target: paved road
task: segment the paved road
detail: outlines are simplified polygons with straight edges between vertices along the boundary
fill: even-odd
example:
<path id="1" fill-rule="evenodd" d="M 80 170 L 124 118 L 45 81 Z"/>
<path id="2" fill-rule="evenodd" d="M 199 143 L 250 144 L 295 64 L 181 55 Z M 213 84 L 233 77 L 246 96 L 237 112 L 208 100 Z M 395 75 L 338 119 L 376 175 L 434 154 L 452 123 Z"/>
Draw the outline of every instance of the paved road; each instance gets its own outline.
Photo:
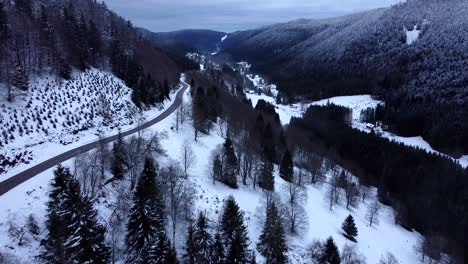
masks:
<path id="1" fill-rule="evenodd" d="M 102 139 L 73 149 L 51 158 L 9 178 L 7 180 L 0 182 L 0 196 L 11 190 L 22 183 L 45 171 L 46 170 L 55 166 L 82 153 L 86 152 L 95 148 L 101 143 L 110 143 L 118 138 L 118 134 Z M 177 93 L 173 104 L 157 117 L 132 129 L 121 133 L 123 136 L 127 136 L 154 125 L 163 120 L 176 110 L 183 100 L 183 94 L 189 86 L 185 83 L 181 82 L 183 88 Z"/>

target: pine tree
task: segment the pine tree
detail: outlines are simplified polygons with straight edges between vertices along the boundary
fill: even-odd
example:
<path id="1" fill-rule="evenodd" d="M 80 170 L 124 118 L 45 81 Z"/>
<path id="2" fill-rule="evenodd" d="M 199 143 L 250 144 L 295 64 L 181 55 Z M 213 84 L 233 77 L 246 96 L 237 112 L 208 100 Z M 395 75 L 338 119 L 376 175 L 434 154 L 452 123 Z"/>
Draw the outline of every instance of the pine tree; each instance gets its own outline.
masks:
<path id="1" fill-rule="evenodd" d="M 260 187 L 265 190 L 272 191 L 274 190 L 273 163 L 267 158 L 265 154 L 264 154 L 262 158 L 259 177 L 258 182 L 259 187 Z"/>
<path id="2" fill-rule="evenodd" d="M 325 244 L 320 257 L 319 262 L 325 264 L 340 264 L 340 257 L 338 249 L 332 237 L 329 237 L 325 243 Z"/>
<path id="3" fill-rule="evenodd" d="M 32 5 L 31 0 L 16 0 L 15 3 L 16 11 L 22 15 L 24 15 L 30 17 L 32 17 Z"/>
<path id="4" fill-rule="evenodd" d="M 342 225 L 342 228 L 344 232 L 344 236 L 350 240 L 352 241 L 356 241 L 356 236 L 358 235 L 358 231 L 354 221 L 354 219 L 350 214 L 345 220 Z"/>
<path id="5" fill-rule="evenodd" d="M 167 252 L 161 252 L 156 250 L 164 247 L 165 241 L 164 208 L 162 201 L 161 192 L 156 182 L 156 167 L 154 163 L 150 158 L 146 158 L 143 171 L 140 177 L 133 196 L 133 204 L 131 209 L 127 226 L 127 231 L 126 242 L 127 246 L 126 251 L 126 261 L 133 263 L 157 263 L 161 256 L 167 254 Z"/>
<path id="6" fill-rule="evenodd" d="M 196 262 L 196 258 L 198 250 L 198 243 L 195 239 L 195 229 L 193 224 L 191 223 L 188 228 L 186 241 L 185 250 L 186 252 L 183 257 L 183 263 L 188 264 L 195 264 Z"/>
<path id="7" fill-rule="evenodd" d="M 15 66 L 15 72 L 12 81 L 13 86 L 14 86 L 19 89 L 25 91 L 27 91 L 29 86 L 29 82 L 28 77 L 22 64 L 18 62 Z"/>
<path id="8" fill-rule="evenodd" d="M 9 39 L 8 38 L 9 27 L 8 18 L 5 10 L 3 1 L 0 1 L 0 39 L 5 40 Z M 7 47 L 2 47 L 4 46 L 3 44 L 0 48 L 0 51 L 2 48 L 6 48 Z"/>
<path id="9" fill-rule="evenodd" d="M 71 180 L 72 176 L 68 168 L 59 165 L 54 172 L 54 178 L 51 184 L 52 189 L 49 194 L 49 200 L 47 204 L 46 228 L 48 232 L 45 238 L 40 242 L 43 249 L 39 257 L 44 263 L 66 263 L 67 259 L 65 257 L 64 243 L 67 235 L 67 226 L 64 222 L 62 217 L 59 213 L 64 194 L 68 186 L 68 182 Z"/>
<path id="10" fill-rule="evenodd" d="M 210 248 L 212 243 L 212 239 L 210 234 L 207 229 L 208 229 L 207 220 L 203 213 L 200 213 L 197 221 L 195 235 L 195 241 L 197 241 L 198 246 L 197 251 L 196 262 L 199 263 L 208 263 L 210 259 Z"/>
<path id="11" fill-rule="evenodd" d="M 217 154 L 214 158 L 213 165 L 213 176 L 214 180 L 221 180 L 223 174 L 223 170 L 220 158 Z"/>
<path id="12" fill-rule="evenodd" d="M 105 228 L 97 222 L 97 214 L 88 198 L 82 196 L 79 183 L 72 176 L 68 169 L 59 166 L 54 173 L 55 175 L 52 185 L 53 189 L 49 195 L 48 210 L 46 225 L 49 232 L 46 237 L 41 243 L 44 248 L 43 252 L 40 256 L 41 260 L 46 263 L 108 263 L 110 255 L 109 249 L 105 242 Z"/>
<path id="13" fill-rule="evenodd" d="M 198 87 L 193 95 L 192 112 L 193 125 L 195 130 L 195 140 L 196 142 L 198 136 L 198 132 L 206 133 L 205 132 L 208 127 L 207 117 L 208 119 L 208 117 L 206 101 L 204 89 L 202 87 Z"/>
<path id="14" fill-rule="evenodd" d="M 229 264 L 247 264 L 249 261 L 249 255 L 248 242 L 247 233 L 239 229 L 234 232 L 234 236 L 231 241 L 229 245 L 226 259 L 226 263 Z"/>
<path id="15" fill-rule="evenodd" d="M 221 235 L 218 233 L 216 233 L 214 237 L 214 241 L 212 245 L 211 244 L 210 257 L 210 262 L 213 264 L 223 264 L 225 260 L 225 256 L 224 247 Z"/>
<path id="16" fill-rule="evenodd" d="M 248 241 L 247 230 L 244 224 L 243 215 L 240 209 L 235 200 L 232 196 L 229 196 L 225 203 L 224 209 L 221 218 L 221 230 L 227 250 L 226 263 L 247 263 L 249 256 Z"/>
<path id="17" fill-rule="evenodd" d="M 97 213 L 93 208 L 91 201 L 86 197 L 82 197 L 79 182 L 74 179 L 71 179 L 62 201 L 63 205 L 59 213 L 64 220 L 63 224 L 67 224 L 68 230 L 66 240 L 64 244 L 65 248 L 65 253 L 67 260 L 71 263 L 100 263 L 104 264 L 109 262 L 110 256 L 110 252 L 109 248 L 105 243 L 105 227 L 101 225 L 97 222 Z"/>
<path id="18" fill-rule="evenodd" d="M 238 162 L 232 142 L 229 138 L 226 138 L 225 142 L 223 146 L 223 159 L 225 164 L 225 168 L 223 168 L 223 173 L 222 182 L 231 187 L 232 188 L 237 188 L 237 176 L 236 174 Z"/>
<path id="19" fill-rule="evenodd" d="M 114 144 L 112 150 L 112 156 L 113 154 L 111 166 L 112 175 L 113 174 L 115 179 L 122 179 L 124 176 L 126 172 L 125 167 L 126 163 L 124 154 L 125 150 L 123 138 L 121 133 L 119 132 L 117 141 Z"/>
<path id="20" fill-rule="evenodd" d="M 291 154 L 289 150 L 287 148 L 286 150 L 281 161 L 280 168 L 280 177 L 289 182 L 292 182 L 293 180 L 293 162 Z"/>
<path id="21" fill-rule="evenodd" d="M 284 232 L 279 213 L 277 208 L 274 202 L 270 206 L 267 211 L 266 220 L 261 234 L 257 246 L 259 252 L 264 256 L 266 260 L 266 264 L 280 264 L 287 263 L 287 256 L 286 258 L 287 249 Z"/>

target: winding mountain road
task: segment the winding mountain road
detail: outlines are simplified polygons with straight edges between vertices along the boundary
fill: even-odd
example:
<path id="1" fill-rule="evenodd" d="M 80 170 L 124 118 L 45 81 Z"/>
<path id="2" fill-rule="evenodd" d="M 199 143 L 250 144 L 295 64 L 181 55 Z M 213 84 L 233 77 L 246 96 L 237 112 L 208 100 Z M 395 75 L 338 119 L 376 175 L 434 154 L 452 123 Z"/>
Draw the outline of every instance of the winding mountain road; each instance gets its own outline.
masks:
<path id="1" fill-rule="evenodd" d="M 110 143 L 118 138 L 118 134 L 117 134 L 75 148 L 51 158 L 32 167 L 5 180 L 0 183 L 0 196 L 6 193 L 21 184 L 46 170 L 51 168 L 82 153 L 92 150 L 102 143 Z M 181 80 L 182 88 L 177 93 L 173 104 L 158 116 L 136 127 L 120 133 L 125 137 L 154 125 L 160 122 L 166 118 L 178 108 L 182 102 L 184 93 L 190 85 Z"/>

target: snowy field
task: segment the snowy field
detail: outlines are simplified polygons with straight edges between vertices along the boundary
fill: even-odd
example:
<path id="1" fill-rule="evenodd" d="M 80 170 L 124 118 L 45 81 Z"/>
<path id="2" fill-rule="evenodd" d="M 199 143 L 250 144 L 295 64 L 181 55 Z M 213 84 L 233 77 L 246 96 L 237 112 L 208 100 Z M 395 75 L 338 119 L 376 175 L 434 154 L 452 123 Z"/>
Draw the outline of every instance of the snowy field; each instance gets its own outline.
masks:
<path id="1" fill-rule="evenodd" d="M 276 111 L 279 115 L 282 125 L 288 125 L 292 117 L 300 117 L 307 109 L 311 105 L 325 105 L 329 103 L 350 108 L 352 111 L 352 124 L 353 128 L 370 133 L 371 129 L 368 128 L 366 123 L 361 122 L 360 117 L 361 111 L 370 108 L 376 108 L 378 104 L 383 104 L 383 102 L 376 100 L 370 95 L 339 96 L 304 104 L 301 103 L 285 105 L 279 104 L 281 105 L 276 104 L 276 100 L 274 97 L 263 94 L 260 95 L 246 90 L 246 97 L 251 100 L 254 107 L 260 99 L 264 100 L 272 104 L 276 107 Z M 386 131 L 380 131 L 379 135 L 399 143 L 409 146 L 417 147 L 433 153 L 443 154 L 432 148 L 429 143 L 420 136 L 412 137 L 402 137 Z M 464 167 L 468 167 L 468 154 L 458 159 L 454 159 Z M 257 81 L 254 83 L 262 83 L 265 81 Z"/>
<path id="2" fill-rule="evenodd" d="M 377 263 L 381 256 L 387 252 L 392 252 L 401 263 L 418 263 L 418 258 L 413 248 L 420 236 L 417 232 L 410 232 L 394 224 L 392 210 L 384 205 L 380 215 L 380 224 L 370 227 L 365 219 L 366 204 L 361 203 L 355 208 L 347 210 L 344 205 L 344 200 L 330 212 L 325 197 L 326 184 L 306 186 L 307 200 L 304 205 L 307 214 L 308 228 L 304 231 L 302 236 L 288 236 L 290 252 L 289 257 L 293 263 L 311 263 L 305 251 L 314 239 L 324 239 L 332 235 L 340 250 L 348 242 L 340 233 L 341 224 L 349 213 L 354 216 L 359 233 L 356 245 L 358 250 L 366 259 L 368 263 Z M 213 184 L 209 169 L 210 152 L 225 140 L 213 130 L 211 135 L 202 135 L 196 143 L 193 138 L 194 133 L 192 126 L 187 121 L 178 132 L 171 129 L 175 122 L 175 112 L 172 115 L 144 132 L 146 136 L 156 132 L 165 135 L 162 139 L 161 143 L 167 154 L 156 159 L 160 165 L 179 159 L 181 146 L 188 139 L 196 157 L 194 165 L 188 172 L 188 180 L 196 190 L 196 207 L 199 211 L 206 212 L 208 218 L 214 221 L 219 218 L 223 202 L 229 195 L 233 195 L 243 211 L 248 229 L 252 249 L 254 249 L 261 231 L 264 217 L 263 212 L 263 192 L 240 184 L 239 189 L 235 190 L 219 183 Z M 20 227 L 24 225 L 26 217 L 32 212 L 41 225 L 42 232 L 50 179 L 53 179 L 52 170 L 48 170 L 0 197 L 0 249 L 17 256 L 25 263 L 35 263 L 34 257 L 38 252 L 39 245 L 38 238 L 24 237 L 30 240 L 22 246 L 18 246 L 18 242 L 9 235 L 10 225 Z M 101 221 L 105 224 L 111 211 L 109 204 L 114 197 L 109 195 L 107 203 L 101 202 L 96 206 L 99 211 Z M 275 190 L 285 200 L 283 188 L 286 184 L 278 175 L 278 170 L 275 166 Z M 178 249 L 179 255 L 183 253 L 182 246 L 184 242 L 185 228 L 179 230 Z M 188 90 L 183 98 L 189 101 Z M 213 229 L 216 223 L 211 221 L 210 225 Z M 262 258 L 258 256 L 259 263 L 263 263 Z M 73 165 L 70 160 L 66 165 Z M 372 201 L 368 199 L 366 203 Z"/>
<path id="3" fill-rule="evenodd" d="M 91 69 L 85 72 L 76 74 L 71 80 L 58 82 L 55 78 L 49 77 L 38 78 L 30 83 L 29 95 L 18 96 L 13 104 L 0 100 L 0 156 L 6 163 L 0 162 L 0 182 L 24 170 L 63 152 L 107 136 L 117 133 L 119 129 L 124 131 L 158 115 L 170 105 L 175 97 L 171 95 L 171 99 L 158 106 L 142 111 L 135 107 L 131 99 L 131 90 L 123 82 L 112 74 L 95 69 Z"/>

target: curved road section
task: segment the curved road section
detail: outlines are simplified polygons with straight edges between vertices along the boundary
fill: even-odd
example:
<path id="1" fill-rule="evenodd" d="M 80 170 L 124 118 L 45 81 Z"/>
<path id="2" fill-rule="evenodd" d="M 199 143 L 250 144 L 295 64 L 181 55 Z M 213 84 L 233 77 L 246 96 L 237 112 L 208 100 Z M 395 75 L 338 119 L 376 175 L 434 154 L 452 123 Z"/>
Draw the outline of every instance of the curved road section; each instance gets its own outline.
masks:
<path id="1" fill-rule="evenodd" d="M 7 180 L 0 182 L 0 196 L 11 190 L 22 183 L 47 170 L 57 165 L 82 153 L 92 150 L 102 143 L 109 143 L 116 140 L 118 138 L 118 134 L 110 136 L 94 142 L 89 143 L 73 149 L 51 158 L 9 178 Z M 158 116 L 141 125 L 121 133 L 123 137 L 128 136 L 142 130 L 161 122 L 178 108 L 182 102 L 184 93 L 189 86 L 184 81 L 180 81 L 183 87 L 176 95 L 174 102 L 171 106 Z"/>

